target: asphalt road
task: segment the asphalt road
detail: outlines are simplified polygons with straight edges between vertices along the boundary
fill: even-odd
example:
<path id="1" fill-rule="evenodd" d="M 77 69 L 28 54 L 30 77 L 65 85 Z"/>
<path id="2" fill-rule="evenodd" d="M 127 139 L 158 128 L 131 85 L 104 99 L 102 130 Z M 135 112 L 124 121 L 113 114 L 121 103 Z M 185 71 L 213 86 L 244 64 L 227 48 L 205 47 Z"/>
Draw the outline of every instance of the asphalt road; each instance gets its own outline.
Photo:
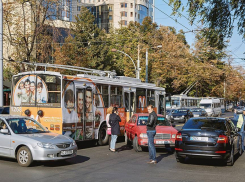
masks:
<path id="1" fill-rule="evenodd" d="M 176 162 L 174 154 L 169 154 L 165 149 L 158 149 L 157 154 L 158 164 L 147 164 L 148 158 L 148 154 L 147 150 L 137 153 L 130 147 L 125 146 L 123 142 L 117 143 L 116 147 L 120 149 L 119 153 L 113 153 L 108 150 L 108 146 L 92 146 L 91 142 L 83 142 L 79 144 L 79 149 L 77 157 L 65 162 L 35 162 L 33 166 L 28 168 L 20 167 L 16 161 L 11 159 L 0 158 L 0 181 L 3 182 L 9 181 L 26 182 L 40 181 L 49 182 L 55 182 L 90 181 L 96 182 L 121 181 L 162 181 L 166 182 L 185 181 L 195 182 L 204 181 L 220 181 L 224 182 L 235 181 L 244 181 L 243 173 L 245 168 L 245 154 L 238 158 L 238 157 L 233 167 L 225 166 L 221 161 L 213 160 L 189 160 L 184 164 Z M 222 117 L 228 117 L 232 115 L 232 113 L 227 113 Z M 177 127 L 181 128 L 181 123 Z"/>

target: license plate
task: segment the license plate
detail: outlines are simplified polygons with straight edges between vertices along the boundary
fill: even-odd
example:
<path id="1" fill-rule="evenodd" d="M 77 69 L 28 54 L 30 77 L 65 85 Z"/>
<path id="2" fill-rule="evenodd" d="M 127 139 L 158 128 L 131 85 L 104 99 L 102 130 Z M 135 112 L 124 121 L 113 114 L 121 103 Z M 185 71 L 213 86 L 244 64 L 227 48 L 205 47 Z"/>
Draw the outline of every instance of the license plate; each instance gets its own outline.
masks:
<path id="1" fill-rule="evenodd" d="M 156 144 L 170 144 L 170 141 L 156 141 Z"/>
<path id="2" fill-rule="evenodd" d="M 194 117 L 199 117 L 199 115 L 194 115 Z"/>
<path id="3" fill-rule="evenodd" d="M 61 156 L 69 155 L 73 154 L 73 150 L 69 150 L 65 151 L 61 151 Z"/>
<path id="4" fill-rule="evenodd" d="M 195 141 L 208 141 L 208 137 L 198 137 L 192 136 L 191 135 L 190 140 Z"/>

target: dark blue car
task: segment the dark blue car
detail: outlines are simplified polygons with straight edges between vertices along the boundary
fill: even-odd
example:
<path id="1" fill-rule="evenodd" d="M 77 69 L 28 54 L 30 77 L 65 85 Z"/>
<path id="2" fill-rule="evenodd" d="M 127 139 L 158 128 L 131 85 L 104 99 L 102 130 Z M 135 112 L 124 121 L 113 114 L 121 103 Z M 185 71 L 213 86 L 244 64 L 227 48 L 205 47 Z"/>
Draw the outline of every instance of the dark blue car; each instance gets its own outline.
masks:
<path id="1" fill-rule="evenodd" d="M 193 115 L 191 111 L 189 110 L 191 109 L 186 108 L 183 108 L 179 109 L 175 109 L 170 113 L 168 115 L 170 119 L 171 122 L 186 122 L 189 118 L 193 117 Z"/>
<path id="2" fill-rule="evenodd" d="M 201 118 L 192 118 L 188 120 L 181 130 L 177 133 L 175 143 L 176 158 L 177 162 L 185 162 L 186 157 L 192 158 L 196 157 L 217 159 L 221 159 L 226 161 L 227 165 L 233 166 L 234 162 L 234 155 L 238 153 L 242 153 L 241 145 L 241 138 L 236 127 L 230 119 L 220 118 L 211 118 L 203 117 Z"/>

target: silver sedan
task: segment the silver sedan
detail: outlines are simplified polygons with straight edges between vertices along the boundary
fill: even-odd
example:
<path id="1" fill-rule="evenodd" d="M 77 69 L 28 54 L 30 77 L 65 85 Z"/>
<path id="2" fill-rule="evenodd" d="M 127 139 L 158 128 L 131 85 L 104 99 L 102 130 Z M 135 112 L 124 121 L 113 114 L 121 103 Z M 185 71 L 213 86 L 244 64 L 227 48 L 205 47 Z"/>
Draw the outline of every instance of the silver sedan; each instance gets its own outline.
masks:
<path id="1" fill-rule="evenodd" d="M 24 166 L 26 167 L 31 165 L 33 161 L 63 160 L 70 158 L 75 157 L 77 152 L 77 146 L 74 140 L 69 137 L 50 132 L 38 122 L 28 117 L 0 115 L 0 156 L 8 157 L 12 158 L 16 158 L 20 166 Z"/>

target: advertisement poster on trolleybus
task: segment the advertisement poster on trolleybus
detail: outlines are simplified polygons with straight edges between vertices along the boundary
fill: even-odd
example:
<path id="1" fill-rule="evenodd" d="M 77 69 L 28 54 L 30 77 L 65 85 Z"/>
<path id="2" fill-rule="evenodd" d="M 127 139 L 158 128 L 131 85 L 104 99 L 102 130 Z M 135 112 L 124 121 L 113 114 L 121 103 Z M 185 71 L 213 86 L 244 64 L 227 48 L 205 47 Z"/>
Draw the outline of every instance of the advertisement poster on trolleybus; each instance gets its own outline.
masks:
<path id="1" fill-rule="evenodd" d="M 10 110 L 10 114 L 15 115 L 19 115 L 28 116 L 35 119 L 50 130 L 62 134 L 62 113 L 60 109 L 61 105 L 61 80 L 60 76 L 50 75 L 24 74 L 26 75 L 18 75 L 13 77 L 12 98 L 11 106 Z"/>

